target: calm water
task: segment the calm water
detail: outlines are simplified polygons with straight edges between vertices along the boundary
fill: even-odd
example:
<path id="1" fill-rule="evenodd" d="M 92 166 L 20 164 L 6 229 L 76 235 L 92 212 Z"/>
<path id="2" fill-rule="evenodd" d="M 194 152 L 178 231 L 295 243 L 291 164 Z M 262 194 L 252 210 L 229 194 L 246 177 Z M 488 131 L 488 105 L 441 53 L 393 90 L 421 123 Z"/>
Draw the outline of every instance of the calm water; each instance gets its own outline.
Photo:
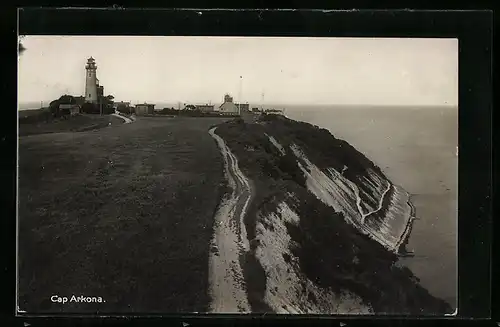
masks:
<path id="1" fill-rule="evenodd" d="M 288 107 L 285 114 L 292 119 L 305 121 L 330 130 L 332 134 L 347 141 L 377 164 L 394 183 L 400 185 L 410 193 L 419 219 L 415 221 L 407 249 L 415 250 L 415 257 L 401 259 L 400 263 L 408 266 L 421 281 L 422 285 L 434 295 L 448 301 L 452 306 L 456 306 L 457 278 L 457 229 L 458 161 L 455 150 L 458 143 L 458 108 L 440 107 L 432 108 L 328 107 Z"/>

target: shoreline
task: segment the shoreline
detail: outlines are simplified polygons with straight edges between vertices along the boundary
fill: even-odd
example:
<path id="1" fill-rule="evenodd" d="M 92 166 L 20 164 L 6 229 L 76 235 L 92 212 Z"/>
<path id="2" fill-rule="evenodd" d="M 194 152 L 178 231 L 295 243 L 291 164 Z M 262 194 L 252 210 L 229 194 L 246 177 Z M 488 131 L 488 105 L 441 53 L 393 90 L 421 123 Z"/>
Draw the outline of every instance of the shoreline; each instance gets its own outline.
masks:
<path id="1" fill-rule="evenodd" d="M 408 244 L 414 222 L 416 219 L 416 210 L 412 202 L 411 201 L 411 196 L 407 191 L 408 197 L 407 203 L 410 208 L 410 215 L 406 224 L 406 226 L 400 241 L 398 245 L 397 246 L 397 253 L 398 255 L 402 255 L 413 254 L 413 252 L 409 252 L 406 247 Z"/>

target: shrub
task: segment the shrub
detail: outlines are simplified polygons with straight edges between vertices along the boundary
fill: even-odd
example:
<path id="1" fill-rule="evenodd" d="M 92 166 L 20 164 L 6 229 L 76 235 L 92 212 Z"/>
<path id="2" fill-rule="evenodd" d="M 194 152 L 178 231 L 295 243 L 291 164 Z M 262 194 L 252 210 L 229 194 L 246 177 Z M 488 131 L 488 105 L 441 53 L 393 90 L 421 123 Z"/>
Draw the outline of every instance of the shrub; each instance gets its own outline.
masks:
<path id="1" fill-rule="evenodd" d="M 130 114 L 131 112 L 131 111 L 130 107 L 124 104 L 121 104 L 117 106 L 117 111 L 124 114 Z"/>
<path id="2" fill-rule="evenodd" d="M 264 121 L 262 122 L 271 121 L 275 121 L 281 119 L 282 117 L 281 115 L 273 114 L 262 114 L 264 115 L 259 116 L 259 121 Z"/>
<path id="3" fill-rule="evenodd" d="M 82 111 L 83 112 L 89 114 L 96 114 L 100 113 L 99 107 L 95 104 L 86 102 L 86 103 L 83 104 L 81 109 Z"/>
<path id="4" fill-rule="evenodd" d="M 166 108 L 162 109 L 159 113 L 159 114 L 166 115 L 177 115 L 178 113 L 178 111 L 173 109 L 174 108 Z"/>
<path id="5" fill-rule="evenodd" d="M 306 183 L 306 179 L 303 172 L 298 165 L 296 157 L 292 153 L 288 152 L 284 155 L 279 157 L 278 164 L 279 169 L 284 173 L 284 179 L 290 179 L 296 182 L 300 185 L 305 187 Z"/>

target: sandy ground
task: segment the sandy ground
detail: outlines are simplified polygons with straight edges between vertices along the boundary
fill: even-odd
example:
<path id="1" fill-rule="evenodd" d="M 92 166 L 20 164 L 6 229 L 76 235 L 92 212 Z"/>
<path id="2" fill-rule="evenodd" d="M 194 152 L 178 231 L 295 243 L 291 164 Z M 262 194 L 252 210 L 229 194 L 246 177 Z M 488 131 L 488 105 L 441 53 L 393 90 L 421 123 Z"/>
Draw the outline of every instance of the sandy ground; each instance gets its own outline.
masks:
<path id="1" fill-rule="evenodd" d="M 242 313 L 251 311 L 247 296 L 247 292 L 240 260 L 242 255 L 249 250 L 249 246 L 243 219 L 251 199 L 252 191 L 248 180 L 239 168 L 237 159 L 222 139 L 215 132 L 216 128 L 212 128 L 209 132 L 218 144 L 224 160 L 224 173 L 232 191 L 221 203 L 215 215 L 214 222 L 214 234 L 211 243 L 211 252 L 209 260 L 209 280 L 211 300 L 210 311 L 214 313 Z"/>

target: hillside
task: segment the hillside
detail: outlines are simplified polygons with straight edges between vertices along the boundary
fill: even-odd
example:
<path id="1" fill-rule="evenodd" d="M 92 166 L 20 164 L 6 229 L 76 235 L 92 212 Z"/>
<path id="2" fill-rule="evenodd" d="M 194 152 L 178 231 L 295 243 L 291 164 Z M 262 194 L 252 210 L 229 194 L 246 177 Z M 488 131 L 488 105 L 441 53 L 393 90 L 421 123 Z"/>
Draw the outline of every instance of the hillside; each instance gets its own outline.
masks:
<path id="1" fill-rule="evenodd" d="M 440 314 L 453 312 L 447 303 L 430 295 L 407 268 L 397 265 L 398 253 L 403 252 L 414 214 L 407 192 L 390 181 L 376 165 L 346 142 L 336 138 L 327 131 L 306 123 L 297 122 L 281 116 L 266 115 L 256 124 L 248 124 L 239 119 L 219 125 L 215 131 L 224 141 L 237 159 L 237 164 L 253 188 L 253 194 L 244 219 L 244 227 L 250 248 L 240 259 L 251 312 L 316 313 Z"/>

